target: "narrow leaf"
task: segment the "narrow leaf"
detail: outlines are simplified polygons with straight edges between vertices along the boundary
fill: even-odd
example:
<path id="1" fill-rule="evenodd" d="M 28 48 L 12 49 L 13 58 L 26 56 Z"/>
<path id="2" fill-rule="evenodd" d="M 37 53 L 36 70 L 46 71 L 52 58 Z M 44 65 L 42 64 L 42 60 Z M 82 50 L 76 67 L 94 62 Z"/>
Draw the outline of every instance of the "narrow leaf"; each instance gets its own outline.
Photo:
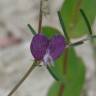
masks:
<path id="1" fill-rule="evenodd" d="M 34 36 L 35 34 L 36 36 L 36 31 L 34 30 L 30 24 L 27 25 L 30 30 Z"/>
<path id="2" fill-rule="evenodd" d="M 60 11 L 58 11 L 58 15 L 61 26 L 64 33 L 64 35 L 66 39 L 66 41 L 68 41 L 69 43 L 70 40 L 66 31 L 65 25 L 64 24 L 63 19 L 61 15 Z"/>

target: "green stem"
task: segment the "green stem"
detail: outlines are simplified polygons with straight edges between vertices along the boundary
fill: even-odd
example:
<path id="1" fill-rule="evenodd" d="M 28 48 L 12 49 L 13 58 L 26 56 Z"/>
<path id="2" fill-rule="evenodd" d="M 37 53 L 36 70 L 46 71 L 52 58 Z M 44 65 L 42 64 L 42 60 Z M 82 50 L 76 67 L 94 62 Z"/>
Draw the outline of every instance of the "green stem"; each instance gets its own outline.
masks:
<path id="1" fill-rule="evenodd" d="M 20 86 L 27 78 L 33 70 L 37 65 L 37 62 L 35 60 L 32 65 L 27 72 L 22 78 L 19 82 L 12 90 L 8 95 L 8 96 L 12 96 L 14 93 Z"/>

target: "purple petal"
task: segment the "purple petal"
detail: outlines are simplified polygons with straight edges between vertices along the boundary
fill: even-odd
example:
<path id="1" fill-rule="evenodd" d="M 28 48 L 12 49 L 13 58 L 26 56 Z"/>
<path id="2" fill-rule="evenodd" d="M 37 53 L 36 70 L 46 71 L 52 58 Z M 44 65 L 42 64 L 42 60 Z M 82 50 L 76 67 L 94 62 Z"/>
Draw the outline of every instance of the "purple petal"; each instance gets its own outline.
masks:
<path id="1" fill-rule="evenodd" d="M 45 36 L 41 34 L 38 34 L 34 36 L 32 40 L 30 48 L 31 50 L 32 55 L 33 55 L 36 60 L 42 60 L 46 52 L 49 42 L 48 38 Z"/>
<path id="2" fill-rule="evenodd" d="M 66 43 L 64 37 L 61 35 L 58 35 L 54 36 L 51 40 L 49 44 L 48 49 L 50 52 L 51 57 L 52 55 L 53 60 L 57 59 L 63 52 L 65 47 L 66 47 Z"/>

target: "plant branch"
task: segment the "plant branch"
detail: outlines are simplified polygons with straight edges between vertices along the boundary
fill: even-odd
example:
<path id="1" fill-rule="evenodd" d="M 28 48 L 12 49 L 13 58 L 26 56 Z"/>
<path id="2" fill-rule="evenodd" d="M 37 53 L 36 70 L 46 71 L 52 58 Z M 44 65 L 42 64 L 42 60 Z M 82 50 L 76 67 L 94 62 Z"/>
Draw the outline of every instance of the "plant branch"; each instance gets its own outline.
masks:
<path id="1" fill-rule="evenodd" d="M 58 96 L 63 96 L 64 89 L 64 85 L 62 84 L 61 83 L 59 92 Z"/>
<path id="2" fill-rule="evenodd" d="M 40 8 L 39 19 L 38 32 L 39 34 L 41 32 L 42 24 L 42 16 L 43 18 L 42 9 L 42 3 L 43 5 L 42 0 L 40 2 Z"/>
<path id="3" fill-rule="evenodd" d="M 67 66 L 68 62 L 67 64 L 68 58 L 68 48 L 66 48 L 64 52 L 65 53 L 64 56 L 64 66 L 63 67 L 64 71 L 64 75 L 66 75 L 67 70 Z M 61 84 L 58 96 L 63 96 L 64 89 L 65 85 L 63 84 Z"/>
<path id="4" fill-rule="evenodd" d="M 63 66 L 64 70 L 64 74 L 66 74 L 67 70 L 67 66 L 68 62 L 67 64 L 68 58 L 68 48 L 65 49 L 64 60 L 64 68 Z"/>
<path id="5" fill-rule="evenodd" d="M 8 95 L 8 96 L 12 96 L 14 93 L 20 86 L 27 78 L 33 70 L 37 65 L 37 61 L 34 61 L 33 63 L 27 72 L 22 78 L 19 82 L 12 90 Z"/>

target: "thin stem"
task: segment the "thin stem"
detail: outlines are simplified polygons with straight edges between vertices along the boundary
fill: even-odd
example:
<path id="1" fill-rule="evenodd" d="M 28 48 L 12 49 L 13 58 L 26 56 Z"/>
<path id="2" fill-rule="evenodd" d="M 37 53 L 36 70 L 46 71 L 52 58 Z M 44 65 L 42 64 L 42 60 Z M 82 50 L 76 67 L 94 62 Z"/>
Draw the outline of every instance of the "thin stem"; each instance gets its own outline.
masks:
<path id="1" fill-rule="evenodd" d="M 42 26 L 42 16 L 43 18 L 42 9 L 42 0 L 40 2 L 40 8 L 39 19 L 38 32 L 39 34 L 41 32 Z"/>
<path id="2" fill-rule="evenodd" d="M 63 96 L 64 89 L 64 85 L 62 84 L 61 84 L 58 96 Z"/>
<path id="3" fill-rule="evenodd" d="M 66 75 L 67 70 L 67 66 L 68 62 L 67 64 L 68 58 L 68 48 L 66 48 L 64 52 L 64 68 L 63 66 L 64 70 L 64 75 Z M 65 85 L 63 84 L 61 84 L 58 96 L 63 96 L 64 89 Z"/>
<path id="4" fill-rule="evenodd" d="M 12 90 L 8 95 L 8 96 L 12 96 L 14 93 L 20 86 L 27 78 L 33 70 L 37 65 L 37 62 L 35 60 L 32 65 L 27 72 L 22 78 L 19 82 Z"/>
<path id="5" fill-rule="evenodd" d="M 68 48 L 65 49 L 64 60 L 64 74 L 66 74 L 67 70 L 67 66 L 68 62 L 67 64 L 68 58 Z"/>
<path id="6" fill-rule="evenodd" d="M 70 47 L 71 46 L 75 47 L 75 46 L 79 45 L 84 44 L 85 41 L 89 40 L 93 39 L 92 40 L 96 39 L 96 35 L 92 35 L 94 36 L 91 36 L 87 38 L 85 38 L 79 41 L 74 43 L 70 43 L 66 48 Z"/>

